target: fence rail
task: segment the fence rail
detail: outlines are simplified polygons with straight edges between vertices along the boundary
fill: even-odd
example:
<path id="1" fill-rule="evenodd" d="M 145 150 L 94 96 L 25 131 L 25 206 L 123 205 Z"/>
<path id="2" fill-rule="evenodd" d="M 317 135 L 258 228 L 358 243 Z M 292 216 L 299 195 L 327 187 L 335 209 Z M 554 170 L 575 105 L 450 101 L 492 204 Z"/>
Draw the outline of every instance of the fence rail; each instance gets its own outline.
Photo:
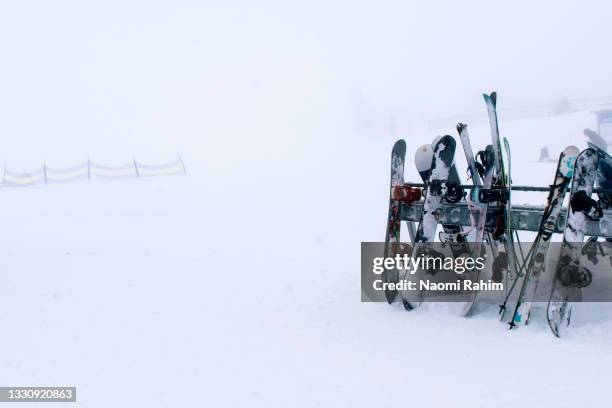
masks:
<path id="1" fill-rule="evenodd" d="M 64 183 L 70 182 L 81 179 L 87 179 L 98 178 L 108 180 L 112 180 L 132 178 L 171 175 L 187 173 L 184 163 L 180 156 L 176 160 L 160 164 L 147 164 L 134 160 L 125 164 L 112 166 L 99 164 L 90 160 L 65 168 L 60 168 L 48 167 L 45 162 L 42 167 L 31 170 L 23 170 L 22 172 L 11 170 L 5 165 L 3 171 L 1 187 L 27 187 L 41 184 Z"/>

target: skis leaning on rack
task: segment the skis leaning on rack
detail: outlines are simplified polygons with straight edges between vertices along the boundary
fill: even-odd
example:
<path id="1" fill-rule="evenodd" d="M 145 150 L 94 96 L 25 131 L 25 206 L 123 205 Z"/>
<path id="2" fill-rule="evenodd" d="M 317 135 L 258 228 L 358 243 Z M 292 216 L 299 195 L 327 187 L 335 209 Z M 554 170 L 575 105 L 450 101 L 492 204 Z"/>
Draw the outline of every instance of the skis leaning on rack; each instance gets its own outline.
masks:
<path id="1" fill-rule="evenodd" d="M 466 197 L 470 213 L 470 220 L 473 225 L 473 254 L 480 255 L 485 251 L 484 244 L 485 237 L 490 244 L 492 253 L 494 257 L 498 257 L 497 244 L 490 232 L 485 232 L 485 227 L 488 203 L 480 201 L 480 192 L 490 190 L 493 179 L 494 171 L 494 155 L 492 146 L 488 145 L 485 150 L 478 153 L 481 161 L 477 162 L 474 156 L 469 137 L 467 125 L 459 123 L 457 128 L 462 144 L 465 153 L 468 166 L 468 172 L 474 185 Z M 465 304 L 463 310 L 463 315 L 468 316 L 473 313 L 477 296 L 477 292 L 475 291 L 469 294 L 469 298 Z M 474 271 L 471 279 L 478 280 L 479 276 L 479 271 Z"/>
<path id="2" fill-rule="evenodd" d="M 544 270 L 546 257 L 552 235 L 558 222 L 562 205 L 573 174 L 575 161 L 579 150 L 574 146 L 569 146 L 560 154 L 553 184 L 551 184 L 539 231 L 533 243 L 535 249 L 531 255 L 517 302 L 510 324 L 510 328 L 526 324 L 528 320 L 531 308 L 531 304 L 539 285 L 540 278 Z"/>
<path id="3" fill-rule="evenodd" d="M 500 138 L 497 111 L 497 95 L 495 91 L 490 94 L 483 94 L 488 114 L 491 136 L 493 153 L 492 157 L 496 178 L 495 182 L 489 190 L 484 190 L 479 193 L 480 202 L 495 203 L 498 209 L 495 225 L 491 235 L 493 242 L 499 243 L 502 250 L 495 254 L 492 266 L 493 280 L 497 282 L 504 280 L 507 293 L 514 287 L 509 284 L 509 278 L 518 279 L 518 270 L 515 258 L 515 250 L 513 234 L 511 227 L 511 190 L 510 167 L 510 150 L 509 143 L 504 137 L 504 141 Z M 505 309 L 503 306 L 501 310 L 502 316 Z"/>

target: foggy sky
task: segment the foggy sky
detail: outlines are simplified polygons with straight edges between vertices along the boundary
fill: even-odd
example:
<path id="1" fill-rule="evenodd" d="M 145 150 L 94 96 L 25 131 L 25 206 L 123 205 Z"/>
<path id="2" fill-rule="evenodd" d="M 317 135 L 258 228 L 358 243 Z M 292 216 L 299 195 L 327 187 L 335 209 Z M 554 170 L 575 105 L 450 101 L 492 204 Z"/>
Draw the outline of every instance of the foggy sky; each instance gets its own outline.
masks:
<path id="1" fill-rule="evenodd" d="M 0 159 L 21 162 L 55 159 L 62 164 L 92 155 L 108 161 L 136 156 L 164 157 L 188 150 L 219 164 L 231 157 L 258 160 L 281 152 L 309 135 L 324 135 L 340 127 L 350 128 L 355 120 L 352 96 L 357 90 L 374 109 L 409 113 L 413 119 L 482 109 L 481 92 L 496 89 L 508 106 L 549 102 L 562 97 L 598 96 L 611 94 L 610 49 L 612 7 L 606 2 L 379 1 L 375 2 L 234 2 L 158 1 L 50 2 L 5 2 L 0 9 L 0 136 Z"/>

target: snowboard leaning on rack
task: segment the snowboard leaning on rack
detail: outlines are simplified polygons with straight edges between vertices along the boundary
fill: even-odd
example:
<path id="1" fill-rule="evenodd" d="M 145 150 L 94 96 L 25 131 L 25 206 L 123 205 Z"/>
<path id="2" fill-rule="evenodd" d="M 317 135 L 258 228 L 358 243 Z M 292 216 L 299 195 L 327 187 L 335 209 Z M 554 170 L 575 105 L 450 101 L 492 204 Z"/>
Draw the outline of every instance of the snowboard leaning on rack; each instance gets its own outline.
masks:
<path id="1" fill-rule="evenodd" d="M 581 257 L 587 219 L 599 219 L 599 206 L 591 197 L 592 192 L 597 175 L 599 156 L 595 149 L 589 148 L 579 154 L 576 161 L 571 190 L 569 207 L 566 227 L 564 231 L 563 241 L 547 311 L 547 316 L 550 327 L 555 336 L 560 337 L 564 335 L 570 323 L 572 308 L 572 301 L 581 300 L 581 288 L 589 285 L 592 278 L 589 271 L 581 266 Z"/>
<path id="2" fill-rule="evenodd" d="M 389 207 L 384 252 L 384 257 L 393 256 L 401 250 L 400 235 L 401 224 L 400 211 L 401 201 L 394 196 L 394 190 L 403 185 L 406 144 L 404 140 L 398 140 L 393 146 L 391 158 L 391 171 Z M 394 270 L 389 271 L 385 270 L 382 277 L 384 282 L 397 282 L 399 277 L 398 271 Z M 397 295 L 397 290 L 393 290 L 385 289 L 385 296 L 388 303 L 392 303 Z"/>
<path id="3" fill-rule="evenodd" d="M 546 255 L 550 245 L 550 240 L 558 222 L 561 208 L 573 175 L 575 160 L 579 153 L 578 147 L 569 146 L 560 154 L 554 180 L 551 186 L 539 231 L 533 243 L 534 249 L 529 262 L 510 325 L 510 328 L 527 324 L 531 308 L 531 303 L 537 291 L 541 277 L 544 271 Z"/>
<path id="4" fill-rule="evenodd" d="M 592 143 L 588 142 L 589 147 L 593 149 L 597 152 L 599 157 L 598 166 L 597 178 L 596 182 L 599 189 L 607 190 L 604 192 L 598 192 L 599 202 L 602 212 L 602 216 L 599 222 L 600 232 L 604 235 L 612 236 L 612 194 L 608 191 L 612 191 L 612 156 L 607 153 L 607 151 Z"/>
<path id="5" fill-rule="evenodd" d="M 469 253 L 469 247 L 466 241 L 462 226 L 446 223 L 442 225 L 443 229 L 439 235 L 440 241 L 449 245 L 454 257 L 458 257 Z M 419 148 L 415 154 L 415 164 L 420 175 L 424 185 L 427 185 L 431 172 L 431 168 L 433 157 L 433 147 L 439 141 L 441 137 L 437 137 L 431 145 L 424 145 Z M 443 200 L 448 203 L 455 203 L 460 201 L 463 197 L 463 190 L 459 187 L 461 183 L 455 164 L 453 163 L 450 168 L 446 184 L 446 193 Z"/>
<path id="6" fill-rule="evenodd" d="M 446 135 L 440 138 L 433 147 L 433 152 L 428 182 L 424 195 L 423 212 L 417 229 L 413 251 L 413 257 L 418 256 L 428 249 L 425 243 L 434 241 L 436 231 L 438 224 L 438 212 L 448 192 L 447 185 L 450 170 L 453 164 L 456 142 L 451 136 Z M 402 300 L 404 307 L 408 310 L 412 310 L 416 305 L 415 301 L 409 299 L 408 292 L 402 290 Z M 417 274 L 425 272 L 426 271 L 416 271 Z"/>

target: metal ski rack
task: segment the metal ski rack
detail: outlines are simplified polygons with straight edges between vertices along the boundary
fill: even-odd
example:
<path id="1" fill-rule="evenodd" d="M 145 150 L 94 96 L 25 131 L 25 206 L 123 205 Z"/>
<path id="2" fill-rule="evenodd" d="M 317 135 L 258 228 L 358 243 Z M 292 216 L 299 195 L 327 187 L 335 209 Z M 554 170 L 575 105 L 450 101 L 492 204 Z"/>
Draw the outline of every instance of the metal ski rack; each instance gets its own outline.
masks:
<path id="1" fill-rule="evenodd" d="M 513 230 L 538 232 L 544 212 L 544 206 L 512 205 L 511 226 Z M 470 210 L 465 202 L 453 204 L 443 204 L 439 216 L 439 222 L 469 227 L 470 225 Z M 423 200 L 409 204 L 401 203 L 400 216 L 403 221 L 419 222 L 421 218 L 423 209 Z M 499 208 L 493 205 L 489 205 L 486 220 L 486 228 L 491 230 L 495 228 L 496 219 L 499 212 Z M 600 230 L 599 221 L 593 221 L 589 220 L 587 223 L 586 235 L 604 237 L 612 237 L 612 235 L 606 235 Z M 562 208 L 557 225 L 555 227 L 554 233 L 562 233 L 565 227 L 567 216 L 567 208 Z M 532 190 L 519 190 L 520 191 L 549 191 L 545 188 L 533 187 L 519 187 L 520 188 L 528 188 Z"/>
<path id="2" fill-rule="evenodd" d="M 516 185 L 512 185 L 511 188 L 512 191 L 533 192 L 550 192 L 550 187 L 524 186 Z M 427 185 L 420 183 L 404 183 L 404 186 L 408 187 L 427 188 Z M 593 194 L 603 193 L 612 194 L 612 190 L 603 189 L 595 188 L 593 190 Z M 474 188 L 474 184 L 468 184 L 466 185 L 462 184 L 457 187 L 468 190 Z"/>
<path id="3" fill-rule="evenodd" d="M 511 221 L 511 229 L 518 231 L 538 231 L 544 214 L 544 206 L 516 205 L 512 205 Z M 470 227 L 470 211 L 465 201 L 453 204 L 442 204 L 439 215 L 439 223 L 448 224 Z M 423 201 L 417 201 L 409 204 L 401 203 L 400 216 L 403 221 L 420 222 L 423 210 Z M 607 238 L 612 238 L 612 234 L 601 230 L 599 221 L 587 220 L 586 235 Z M 486 228 L 492 231 L 495 227 L 495 221 L 499 213 L 499 208 L 491 203 L 488 208 L 486 219 Z M 534 192 L 549 192 L 551 187 L 523 186 L 512 186 L 511 191 Z M 568 208 L 563 207 L 561 211 L 554 233 L 563 233 L 567 219 Z M 428 188 L 424 183 L 404 183 L 405 187 L 422 188 Z M 599 193 L 612 194 L 610 190 L 595 188 L 593 194 Z M 459 187 L 467 190 L 472 189 L 474 185 L 460 185 Z"/>

